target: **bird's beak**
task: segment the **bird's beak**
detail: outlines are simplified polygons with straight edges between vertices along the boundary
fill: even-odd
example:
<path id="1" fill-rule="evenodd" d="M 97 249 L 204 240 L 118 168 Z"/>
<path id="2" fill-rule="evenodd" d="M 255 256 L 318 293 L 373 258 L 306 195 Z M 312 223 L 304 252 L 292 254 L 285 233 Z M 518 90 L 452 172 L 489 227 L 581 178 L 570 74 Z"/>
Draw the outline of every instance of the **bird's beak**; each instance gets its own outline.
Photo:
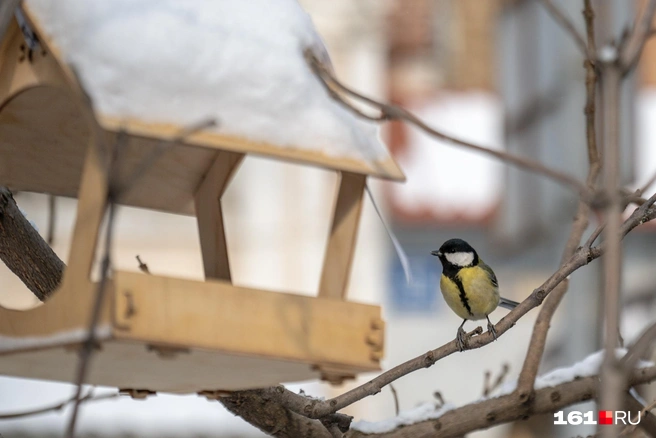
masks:
<path id="1" fill-rule="evenodd" d="M 439 257 L 443 255 L 442 254 L 439 250 L 436 250 L 431 252 L 431 255 Z"/>

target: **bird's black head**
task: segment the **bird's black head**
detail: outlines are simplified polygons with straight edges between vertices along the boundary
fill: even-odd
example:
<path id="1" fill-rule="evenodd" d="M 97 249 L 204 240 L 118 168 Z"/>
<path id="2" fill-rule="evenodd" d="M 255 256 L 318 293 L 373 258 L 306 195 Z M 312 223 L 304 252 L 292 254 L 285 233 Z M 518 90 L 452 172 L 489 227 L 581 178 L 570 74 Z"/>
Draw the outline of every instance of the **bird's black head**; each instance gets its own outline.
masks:
<path id="1" fill-rule="evenodd" d="M 441 246 L 439 250 L 430 252 L 431 254 L 439 258 L 444 268 L 452 267 L 459 268 L 470 266 L 476 266 L 479 262 L 478 256 L 474 248 L 465 241 L 461 239 L 450 239 Z"/>

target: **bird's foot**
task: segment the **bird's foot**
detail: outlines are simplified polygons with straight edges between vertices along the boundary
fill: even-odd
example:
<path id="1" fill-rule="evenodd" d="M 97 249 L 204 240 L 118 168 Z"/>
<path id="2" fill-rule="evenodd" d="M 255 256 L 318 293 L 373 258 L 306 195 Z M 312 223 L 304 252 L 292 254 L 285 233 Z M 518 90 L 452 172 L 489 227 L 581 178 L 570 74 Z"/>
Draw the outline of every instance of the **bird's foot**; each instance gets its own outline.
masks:
<path id="1" fill-rule="evenodd" d="M 457 341 L 457 345 L 460 352 L 464 351 L 467 339 L 467 334 L 464 329 L 461 326 L 458 330 L 456 339 Z"/>
<path id="2" fill-rule="evenodd" d="M 488 330 L 492 335 L 495 341 L 497 340 L 497 333 L 495 328 L 493 324 L 488 320 L 487 330 L 488 328 Z"/>

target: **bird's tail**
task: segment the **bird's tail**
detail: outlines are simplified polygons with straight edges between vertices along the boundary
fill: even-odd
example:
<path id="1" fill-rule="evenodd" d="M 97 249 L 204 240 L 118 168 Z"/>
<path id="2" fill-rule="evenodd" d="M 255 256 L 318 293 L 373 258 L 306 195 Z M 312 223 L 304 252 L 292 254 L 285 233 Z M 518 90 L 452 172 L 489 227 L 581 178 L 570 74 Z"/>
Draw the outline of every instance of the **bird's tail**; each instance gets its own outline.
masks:
<path id="1" fill-rule="evenodd" d="M 500 299 L 499 306 L 500 306 L 509 310 L 513 309 L 519 305 L 519 303 L 502 297 Z"/>

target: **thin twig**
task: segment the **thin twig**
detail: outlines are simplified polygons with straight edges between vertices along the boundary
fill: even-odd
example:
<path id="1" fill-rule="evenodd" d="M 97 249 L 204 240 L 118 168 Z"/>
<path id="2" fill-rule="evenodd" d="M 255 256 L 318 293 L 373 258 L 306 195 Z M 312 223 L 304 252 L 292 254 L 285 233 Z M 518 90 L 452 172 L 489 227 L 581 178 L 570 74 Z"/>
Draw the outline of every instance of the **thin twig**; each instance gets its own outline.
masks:
<path id="1" fill-rule="evenodd" d="M 128 140 L 125 132 L 119 132 L 113 148 L 108 150 L 110 156 L 106 174 L 108 188 L 107 197 L 107 222 L 105 234 L 104 249 L 101 264 L 101 277 L 98 283 L 91 313 L 87 337 L 80 351 L 75 381 L 76 387 L 73 408 L 66 431 L 66 438 L 74 438 L 77 419 L 79 410 L 82 386 L 86 380 L 90 359 L 96 347 L 96 331 L 102 310 L 111 263 L 111 248 L 113 239 L 115 212 L 116 208 L 114 190 L 115 185 L 114 180 L 118 167 L 119 155 Z"/>
<path id="2" fill-rule="evenodd" d="M 443 397 L 440 391 L 434 391 L 433 396 L 434 397 L 436 401 L 435 402 L 436 408 L 439 408 L 445 405 L 445 402 Z"/>
<path id="3" fill-rule="evenodd" d="M 67 400 L 51 405 L 44 407 L 20 412 L 4 414 L 0 414 L 0 420 L 9 420 L 45 414 L 46 413 L 60 411 L 69 404 L 75 402 L 75 395 Z M 81 398 L 79 402 L 82 403 L 105 400 L 116 398 L 120 395 L 117 393 L 109 393 L 97 395 L 93 395 L 92 390 L 87 395 Z"/>
<path id="4" fill-rule="evenodd" d="M 654 323 L 644 331 L 638 339 L 629 349 L 620 362 L 623 369 L 628 372 L 633 369 L 652 343 L 656 342 L 656 323 Z"/>
<path id="5" fill-rule="evenodd" d="M 645 191 L 649 189 L 650 186 L 656 182 L 656 172 L 638 189 L 638 193 L 642 195 Z"/>
<path id="6" fill-rule="evenodd" d="M 53 195 L 48 195 L 48 224 L 46 242 L 51 246 L 53 245 L 56 225 L 56 197 Z"/>
<path id="7" fill-rule="evenodd" d="M 585 80 L 586 90 L 586 101 L 584 111 L 586 122 L 586 136 L 589 166 L 588 187 L 595 184 L 601 165 L 599 150 L 597 145 L 596 130 L 596 96 L 598 75 L 593 62 L 589 59 L 585 59 L 584 64 L 586 72 Z M 596 53 L 596 47 L 594 23 L 595 14 L 591 4 L 591 0 L 584 0 L 584 7 L 583 14 L 586 27 L 587 45 L 589 52 Z"/>
<path id="8" fill-rule="evenodd" d="M 627 395 L 627 403 L 630 411 L 639 411 L 639 419 L 638 424 L 630 424 L 624 427 L 620 435 L 621 436 L 626 436 L 630 435 L 635 431 L 637 427 L 641 427 L 644 430 L 651 436 L 656 436 L 656 417 L 650 412 L 656 408 L 656 400 L 649 404 L 645 405 L 634 395 L 638 395 L 634 391 L 630 391 Z"/>
<path id="9" fill-rule="evenodd" d="M 139 265 L 138 266 L 140 270 L 141 271 L 147 274 L 151 274 L 150 273 L 148 266 L 143 262 L 142 261 L 139 255 L 136 255 L 136 260 L 137 260 Z"/>
<path id="10" fill-rule="evenodd" d="M 487 398 L 499 387 L 501 386 L 510 371 L 510 367 L 508 363 L 504 363 L 500 372 L 494 382 L 491 382 L 491 372 L 486 370 L 485 375 L 485 379 L 484 384 L 483 397 Z"/>
<path id="11" fill-rule="evenodd" d="M 399 404 L 398 394 L 395 388 L 391 383 L 389 386 L 393 396 L 395 408 L 395 416 L 398 416 L 400 411 Z"/>
<path id="12" fill-rule="evenodd" d="M 76 390 L 74 398 L 74 405 L 67 428 L 66 438 L 74 438 L 75 429 L 81 398 L 82 386 L 86 379 L 88 372 L 88 366 L 91 357 L 96 346 L 96 333 L 97 325 L 99 321 L 105 294 L 107 281 L 111 264 L 110 255 L 110 251 L 113 235 L 115 211 L 115 205 L 110 198 L 110 202 L 108 208 L 108 215 L 105 239 L 105 247 L 101 267 L 101 277 L 97 287 L 96 296 L 94 302 L 89 325 L 87 338 L 80 352 L 80 357 L 76 374 Z"/>
<path id="13" fill-rule="evenodd" d="M 584 247 L 589 248 L 593 245 L 595 240 L 600 236 L 604 229 L 605 225 L 605 223 L 603 223 L 598 226 L 589 237 L 587 241 L 585 242 Z"/>
<path id="14" fill-rule="evenodd" d="M 441 140 L 451 143 L 492 156 L 503 161 L 548 177 L 580 193 L 587 193 L 584 184 L 572 176 L 558 170 L 552 169 L 539 162 L 459 139 L 432 128 L 422 120 L 410 112 L 399 106 L 380 102 L 365 96 L 353 90 L 341 83 L 325 65 L 308 49 L 305 53 L 307 62 L 321 81 L 325 83 L 327 87 L 344 93 L 379 110 L 380 114 L 374 120 L 403 120 L 410 124 L 415 126 L 432 136 Z M 343 99 L 337 100 L 357 115 L 361 115 L 361 111 Z"/>
<path id="15" fill-rule="evenodd" d="M 541 0 L 540 2 L 555 20 L 571 37 L 584 56 L 589 59 L 593 59 L 593 56 L 590 56 L 590 49 L 586 45 L 582 35 L 578 31 L 570 19 L 550 0 Z"/>

